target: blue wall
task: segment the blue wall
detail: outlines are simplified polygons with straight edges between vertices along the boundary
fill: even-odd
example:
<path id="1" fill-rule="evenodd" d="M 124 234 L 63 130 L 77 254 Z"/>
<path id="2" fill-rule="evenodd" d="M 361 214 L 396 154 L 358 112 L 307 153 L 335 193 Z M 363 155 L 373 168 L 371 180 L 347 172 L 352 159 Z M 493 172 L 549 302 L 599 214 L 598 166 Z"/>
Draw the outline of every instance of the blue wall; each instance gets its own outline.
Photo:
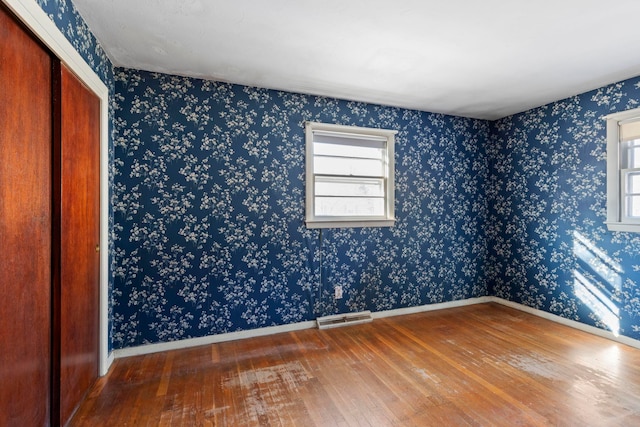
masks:
<path id="1" fill-rule="evenodd" d="M 606 129 L 604 115 L 637 107 L 640 99 L 640 78 L 635 78 L 494 122 L 487 150 L 491 166 L 487 190 L 489 212 L 487 234 L 490 246 L 488 265 L 489 294 L 635 338 L 640 340 L 640 234 L 609 232 L 604 223 L 606 216 Z"/>
<path id="2" fill-rule="evenodd" d="M 486 214 L 485 184 L 487 161 L 484 149 L 490 126 L 488 122 L 302 95 L 117 68 L 114 208 L 115 216 L 114 339 L 116 348 L 310 320 L 320 315 L 368 309 L 377 311 L 486 295 L 487 290 L 483 272 L 486 250 L 483 228 Z M 392 228 L 341 229 L 309 231 L 304 225 L 304 169 L 305 147 L 303 124 L 304 120 L 396 129 L 396 202 L 397 224 Z M 346 296 L 336 304 L 333 299 L 333 283 L 342 285 Z"/>
<path id="3" fill-rule="evenodd" d="M 87 63 L 92 68 L 105 84 L 112 95 L 113 91 L 113 67 L 110 61 L 85 22 L 73 4 L 70 0 L 35 0 L 38 4 L 54 23 L 60 31 Z"/>

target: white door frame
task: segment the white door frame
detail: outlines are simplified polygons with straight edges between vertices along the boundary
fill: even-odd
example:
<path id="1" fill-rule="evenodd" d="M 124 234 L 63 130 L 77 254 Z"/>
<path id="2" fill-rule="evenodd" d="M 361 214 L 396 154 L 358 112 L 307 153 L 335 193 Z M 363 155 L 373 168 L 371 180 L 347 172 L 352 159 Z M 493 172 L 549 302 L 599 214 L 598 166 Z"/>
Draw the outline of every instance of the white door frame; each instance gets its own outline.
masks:
<path id="1" fill-rule="evenodd" d="M 34 0 L 0 0 L 32 31 L 35 36 L 51 50 L 53 54 L 59 58 L 100 100 L 100 249 L 100 277 L 99 326 L 100 330 L 99 343 L 99 374 L 102 376 L 106 374 L 113 360 L 108 351 L 108 240 L 109 233 L 108 226 L 109 195 L 108 176 L 109 167 L 108 158 L 109 125 L 108 106 L 109 108 L 108 88 L 74 48 L 43 10 Z"/>

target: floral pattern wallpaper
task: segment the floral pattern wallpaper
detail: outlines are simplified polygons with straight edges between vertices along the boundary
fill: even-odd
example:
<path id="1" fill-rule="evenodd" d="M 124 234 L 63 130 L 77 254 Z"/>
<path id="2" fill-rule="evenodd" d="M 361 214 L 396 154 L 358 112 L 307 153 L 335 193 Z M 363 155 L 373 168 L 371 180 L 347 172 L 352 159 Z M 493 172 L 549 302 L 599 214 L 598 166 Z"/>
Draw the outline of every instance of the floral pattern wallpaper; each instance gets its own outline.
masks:
<path id="1" fill-rule="evenodd" d="M 640 234 L 608 231 L 604 222 L 606 218 L 606 123 L 603 117 L 608 114 L 638 107 L 640 100 L 640 78 L 634 78 L 493 122 L 487 150 L 491 166 L 486 189 L 489 209 L 486 233 L 490 249 L 486 266 L 489 284 L 489 294 L 640 340 Z"/>
<path id="2" fill-rule="evenodd" d="M 311 320 L 322 315 L 367 309 L 376 311 L 483 296 L 487 291 L 484 272 L 486 241 L 483 233 L 486 214 L 485 182 L 488 169 L 484 149 L 490 126 L 488 122 L 188 78 L 132 70 L 116 69 L 116 117 L 114 205 L 115 225 L 113 339 L 117 348 Z M 396 226 L 389 228 L 310 230 L 304 224 L 305 153 L 304 124 L 305 120 L 396 129 Z M 343 286 L 344 299 L 333 300 L 333 285 Z"/>
<path id="3" fill-rule="evenodd" d="M 109 89 L 110 93 L 113 93 L 113 67 L 111 62 L 82 17 L 71 0 L 35 0 L 38 4 L 54 23 L 60 31 L 101 79 Z"/>
<path id="4" fill-rule="evenodd" d="M 110 339 L 113 349 L 301 321 L 332 313 L 368 309 L 375 311 L 492 295 L 640 340 L 640 235 L 607 231 L 605 224 L 605 114 L 637 107 L 640 100 L 640 78 L 625 81 L 493 122 L 482 121 L 145 72 L 114 68 L 71 0 L 36 0 L 42 8 L 109 88 L 111 96 L 110 192 Z M 396 152 L 396 226 L 391 228 L 309 230 L 304 227 L 304 120 L 398 129 Z M 344 299 L 333 300 L 333 284 L 344 286 Z"/>

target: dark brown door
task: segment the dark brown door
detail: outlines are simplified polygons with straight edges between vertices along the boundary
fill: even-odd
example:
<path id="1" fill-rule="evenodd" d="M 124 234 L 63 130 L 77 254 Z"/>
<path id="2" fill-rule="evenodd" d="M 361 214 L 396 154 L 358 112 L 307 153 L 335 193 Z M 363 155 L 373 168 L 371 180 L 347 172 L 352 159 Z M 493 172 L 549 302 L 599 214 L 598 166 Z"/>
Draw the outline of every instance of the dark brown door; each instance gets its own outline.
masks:
<path id="1" fill-rule="evenodd" d="M 48 424 L 50 413 L 51 339 L 51 230 L 52 170 L 51 151 L 52 129 L 52 60 L 49 54 L 17 24 L 4 8 L 0 5 L 0 426 L 40 426 Z"/>
<path id="2" fill-rule="evenodd" d="M 100 215 L 99 196 L 100 100 L 80 82 L 68 69 L 61 67 L 61 230 L 60 309 L 60 408 L 61 424 L 66 423 L 98 376 L 99 342 L 99 219 Z"/>

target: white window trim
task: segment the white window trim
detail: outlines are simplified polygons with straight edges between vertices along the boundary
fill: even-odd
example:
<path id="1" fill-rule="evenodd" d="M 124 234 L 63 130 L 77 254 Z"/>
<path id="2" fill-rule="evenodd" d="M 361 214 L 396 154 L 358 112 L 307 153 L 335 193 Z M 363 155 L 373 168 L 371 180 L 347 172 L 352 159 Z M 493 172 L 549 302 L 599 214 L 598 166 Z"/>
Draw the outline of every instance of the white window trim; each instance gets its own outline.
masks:
<path id="1" fill-rule="evenodd" d="M 305 122 L 306 148 L 306 228 L 337 228 L 360 227 L 391 227 L 396 223 L 394 207 L 395 203 L 394 160 L 394 148 L 396 131 L 391 130 L 331 124 L 315 122 Z M 385 198 L 386 202 L 385 207 L 386 213 L 385 217 L 358 217 L 354 216 L 342 217 L 319 217 L 314 214 L 315 210 L 314 201 L 315 190 L 314 167 L 314 154 L 313 135 L 314 131 L 319 131 L 355 135 L 375 136 L 386 139 L 386 168 L 388 172 L 386 179 Z"/>
<path id="2" fill-rule="evenodd" d="M 606 224 L 609 230 L 613 231 L 636 232 L 640 232 L 640 222 L 636 219 L 627 218 L 624 213 L 623 186 L 624 173 L 623 169 L 620 136 L 620 123 L 635 119 L 640 119 L 640 108 L 634 109 L 608 115 L 603 118 L 607 121 L 607 217 Z"/>

